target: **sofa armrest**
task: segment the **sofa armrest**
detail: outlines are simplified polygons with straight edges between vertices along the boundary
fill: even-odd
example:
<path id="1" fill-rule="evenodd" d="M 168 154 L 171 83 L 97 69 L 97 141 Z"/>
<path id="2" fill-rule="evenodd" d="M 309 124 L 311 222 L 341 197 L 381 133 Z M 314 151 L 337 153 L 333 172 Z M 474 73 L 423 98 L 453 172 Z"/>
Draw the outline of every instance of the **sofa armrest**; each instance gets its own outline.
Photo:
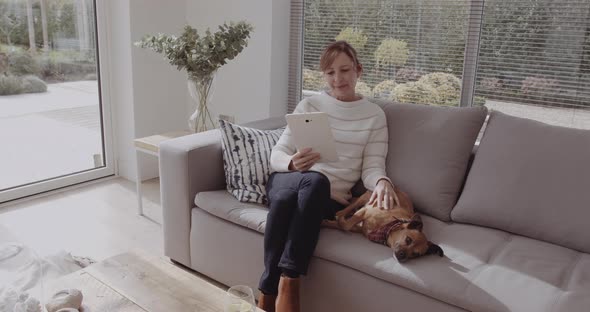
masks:
<path id="1" fill-rule="evenodd" d="M 220 134 L 217 129 L 168 140 L 161 144 L 159 158 L 161 203 L 163 215 L 164 251 L 166 256 L 187 266 L 191 267 L 190 254 L 190 248 L 191 210 L 194 206 L 194 198 L 198 192 L 224 189 L 226 187 Z M 275 129 L 286 125 L 284 117 L 276 117 L 243 124 L 245 126 L 260 129 Z"/>
<path id="2" fill-rule="evenodd" d="M 161 203 L 163 214 L 164 254 L 178 262 L 190 267 L 190 216 L 191 210 L 194 206 L 194 199 L 196 194 L 202 191 L 217 190 L 225 188 L 225 181 L 220 134 L 217 129 L 168 140 L 161 144 L 159 158 Z"/>

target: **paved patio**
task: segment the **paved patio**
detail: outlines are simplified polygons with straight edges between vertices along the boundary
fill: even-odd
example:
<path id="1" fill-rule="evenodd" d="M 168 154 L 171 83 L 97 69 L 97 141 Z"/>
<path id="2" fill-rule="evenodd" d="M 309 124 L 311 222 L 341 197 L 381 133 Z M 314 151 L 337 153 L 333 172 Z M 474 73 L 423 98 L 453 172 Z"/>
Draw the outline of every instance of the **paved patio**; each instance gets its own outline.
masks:
<path id="1" fill-rule="evenodd" d="M 0 97 L 0 141 L 2 153 L 0 153 L 0 190 L 32 182 L 90 169 L 95 167 L 93 154 L 102 154 L 102 140 L 100 130 L 98 86 L 96 81 L 81 81 L 48 85 L 48 93 L 28 94 Z"/>
<path id="2" fill-rule="evenodd" d="M 497 110 L 510 115 L 524 117 L 544 122 L 550 124 L 560 126 L 584 129 L 590 129 L 590 108 L 588 109 L 557 108 L 537 106 L 493 101 L 487 100 L 485 106 L 492 110 Z"/>

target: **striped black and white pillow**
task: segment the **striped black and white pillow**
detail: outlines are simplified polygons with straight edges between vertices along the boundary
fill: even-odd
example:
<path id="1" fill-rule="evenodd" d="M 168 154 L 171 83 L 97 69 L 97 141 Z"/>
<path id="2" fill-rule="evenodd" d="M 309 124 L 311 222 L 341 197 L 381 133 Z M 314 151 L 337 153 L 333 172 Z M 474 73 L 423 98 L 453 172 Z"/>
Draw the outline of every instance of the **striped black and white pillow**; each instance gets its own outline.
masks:
<path id="1" fill-rule="evenodd" d="M 219 120 L 222 142 L 223 155 L 225 174 L 228 191 L 241 202 L 250 202 L 262 204 L 266 204 L 266 195 L 265 186 L 268 178 L 271 172 L 270 163 L 271 150 L 279 139 L 285 128 L 270 130 L 262 130 L 240 126 L 223 120 Z"/>

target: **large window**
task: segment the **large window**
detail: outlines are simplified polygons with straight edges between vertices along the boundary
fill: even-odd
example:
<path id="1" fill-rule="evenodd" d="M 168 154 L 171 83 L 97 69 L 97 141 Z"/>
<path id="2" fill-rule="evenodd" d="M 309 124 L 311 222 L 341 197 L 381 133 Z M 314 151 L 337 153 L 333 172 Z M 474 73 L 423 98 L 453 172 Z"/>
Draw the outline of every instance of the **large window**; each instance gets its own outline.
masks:
<path id="1" fill-rule="evenodd" d="M 105 41 L 98 25 L 104 25 L 104 2 L 90 0 L 0 0 L 0 142 L 2 149 L 0 156 L 0 203 L 22 197 L 114 174 L 114 165 L 110 141 L 108 107 L 101 95 L 103 91 L 101 80 L 107 76 L 100 62 L 105 54 L 97 43 Z"/>
<path id="2" fill-rule="evenodd" d="M 364 75 L 357 87 L 357 91 L 367 96 L 384 97 L 403 102 L 424 103 L 436 102 L 445 105 L 458 105 L 460 94 L 460 80 L 463 70 L 465 42 L 469 9 L 469 4 L 461 0 L 385 1 L 381 0 L 357 1 L 352 0 L 335 2 L 333 1 L 318 0 L 305 2 L 305 25 L 303 67 L 303 90 L 320 90 L 324 88 L 318 66 L 319 58 L 323 48 L 329 42 L 335 40 L 346 40 L 357 50 L 361 62 L 365 67 Z"/>
<path id="3" fill-rule="evenodd" d="M 568 126 L 590 127 L 588 123 L 566 120 L 560 116 L 578 115 L 590 120 L 590 86 L 590 2 L 566 0 L 529 0 L 525 1 L 481 0 L 304 0 L 301 13 L 303 31 L 301 86 L 304 96 L 325 89 L 319 67 L 319 59 L 323 46 L 335 40 L 345 39 L 357 49 L 364 67 L 364 74 L 357 86 L 357 92 L 367 96 L 390 99 L 398 102 L 456 106 L 483 105 L 510 113 Z"/>
<path id="4" fill-rule="evenodd" d="M 590 43 L 590 1 L 558 0 L 516 1 L 486 0 L 485 6 L 477 73 L 476 96 L 486 97 L 486 106 L 509 113 L 560 125 L 582 128 L 590 128 Z"/>

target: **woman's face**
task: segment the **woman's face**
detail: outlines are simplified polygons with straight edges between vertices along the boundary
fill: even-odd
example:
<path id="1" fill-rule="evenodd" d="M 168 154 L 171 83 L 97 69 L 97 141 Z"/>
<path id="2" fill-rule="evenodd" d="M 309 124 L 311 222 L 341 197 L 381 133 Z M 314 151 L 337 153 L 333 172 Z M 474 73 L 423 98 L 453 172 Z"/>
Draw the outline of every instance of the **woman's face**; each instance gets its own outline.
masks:
<path id="1" fill-rule="evenodd" d="M 355 92 L 355 88 L 357 80 L 360 77 L 362 70 L 361 66 L 355 66 L 353 61 L 349 56 L 344 53 L 339 53 L 336 57 L 333 62 L 324 72 L 324 78 L 330 89 L 332 96 L 341 101 L 352 101 L 357 99 Z"/>

